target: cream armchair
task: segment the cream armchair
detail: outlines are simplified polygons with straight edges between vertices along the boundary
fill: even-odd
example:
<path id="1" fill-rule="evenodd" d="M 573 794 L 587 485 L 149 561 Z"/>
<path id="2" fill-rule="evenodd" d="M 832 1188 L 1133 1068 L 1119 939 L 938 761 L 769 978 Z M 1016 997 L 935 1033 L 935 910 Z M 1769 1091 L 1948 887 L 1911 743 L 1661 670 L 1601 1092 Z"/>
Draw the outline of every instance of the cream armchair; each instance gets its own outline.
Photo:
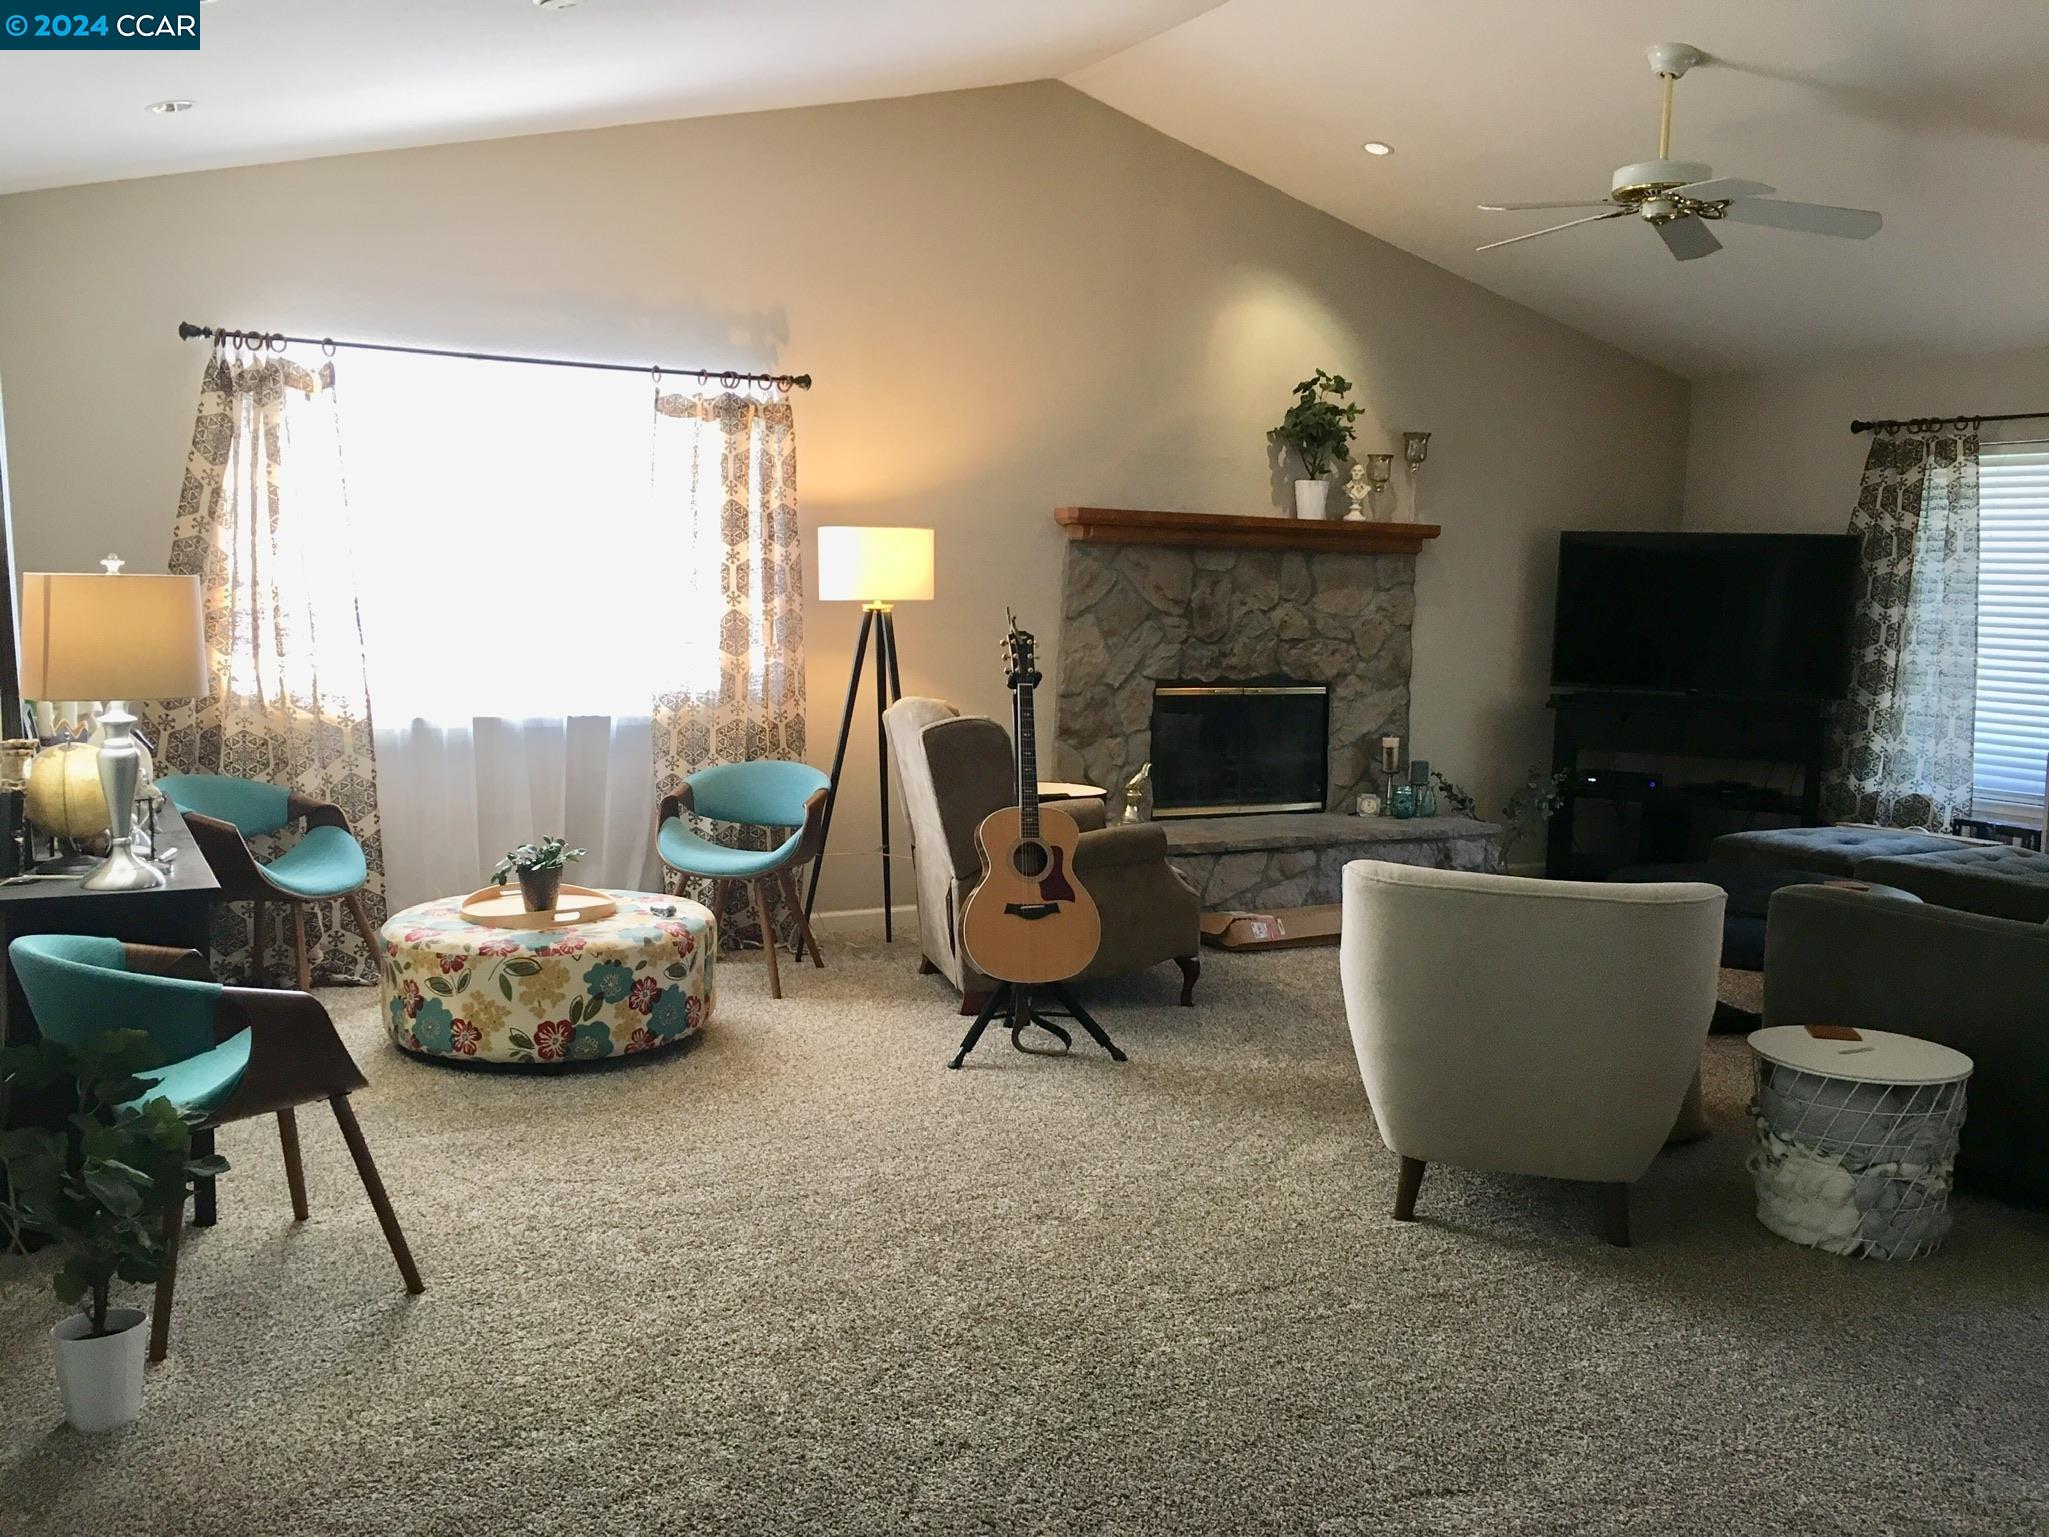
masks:
<path id="1" fill-rule="evenodd" d="M 1408 1221 L 1429 1163 L 1597 1183 L 1602 1189 L 1609 1242 L 1628 1244 L 1628 1186 L 1650 1167 L 1694 1085 L 1715 1003 L 1725 895 L 1718 887 L 1697 883 L 1605 884 L 1538 880 L 1358 861 L 1344 867 L 1340 968 L 1348 1021 L 1364 1084 L 1383 1141 L 1401 1160 L 1394 1216 Z"/>
<path id="2" fill-rule="evenodd" d="M 972 967 L 958 941 L 961 906 L 983 875 L 975 832 L 989 812 L 1016 802 L 1014 761 L 1008 731 L 987 717 L 965 717 L 940 700 L 907 696 L 885 712 L 885 729 L 909 818 L 918 897 L 921 970 L 943 972 L 963 993 L 962 1013 L 975 1014 L 994 983 Z M 1173 960 L 1182 973 L 1181 1004 L 1190 1004 L 1199 969 L 1200 900 L 1188 882 L 1168 863 L 1165 830 L 1151 824 L 1105 827 L 1101 799 L 1058 802 L 1082 827 L 1073 872 L 1100 908 L 1102 926 L 1101 948 L 1082 978 L 1119 974 Z"/>

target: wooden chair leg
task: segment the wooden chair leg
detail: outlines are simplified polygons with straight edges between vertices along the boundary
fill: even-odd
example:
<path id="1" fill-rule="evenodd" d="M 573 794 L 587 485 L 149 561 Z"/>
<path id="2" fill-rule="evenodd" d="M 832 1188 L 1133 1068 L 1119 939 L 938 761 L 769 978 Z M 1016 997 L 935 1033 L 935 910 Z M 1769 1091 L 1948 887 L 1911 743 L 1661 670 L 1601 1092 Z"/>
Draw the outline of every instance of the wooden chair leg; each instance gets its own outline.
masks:
<path id="1" fill-rule="evenodd" d="M 376 929 L 372 924 L 360 890 L 348 894 L 346 900 L 354 923 L 366 946 L 373 971 L 377 970 L 381 964 L 380 945 Z"/>
<path id="2" fill-rule="evenodd" d="M 1613 1182 L 1600 1185 L 1604 1236 L 1609 1244 L 1620 1247 L 1627 1247 L 1631 1245 L 1629 1214 L 1629 1187 L 1627 1183 Z"/>
<path id="3" fill-rule="evenodd" d="M 1182 975 L 1182 986 L 1179 1002 L 1182 1007 L 1192 1007 L 1192 995 L 1201 970 L 1200 958 L 1189 956 L 1173 958 Z"/>
<path id="4" fill-rule="evenodd" d="M 268 905 L 263 899 L 259 898 L 252 901 L 253 915 L 252 985 L 260 987 L 267 985 L 267 954 L 269 938 L 268 925 Z"/>
<path id="5" fill-rule="evenodd" d="M 1399 1221 L 1414 1221 L 1414 1210 L 1427 1165 L 1423 1160 L 1401 1156 L 1397 1191 L 1393 1212 L 1394 1218 Z"/>
<path id="6" fill-rule="evenodd" d="M 150 1362 L 161 1362 L 167 1355 L 169 1329 L 175 1290 L 176 1270 L 184 1219 L 183 1199 L 166 1211 L 163 1231 L 164 1257 L 156 1284 L 148 1357 Z"/>
<path id="7" fill-rule="evenodd" d="M 766 883 L 758 878 L 750 882 L 761 929 L 763 952 L 766 958 L 769 975 L 771 998 L 781 999 L 776 941 Z"/>
<path id="8" fill-rule="evenodd" d="M 293 902 L 291 908 L 293 917 L 298 989 L 303 992 L 310 991 L 312 986 L 312 975 L 305 928 L 305 903 Z"/>
<path id="9" fill-rule="evenodd" d="M 295 1221 L 303 1222 L 308 1220 L 309 1213 L 295 1109 L 285 1108 L 277 1113 L 285 1171 Z"/>
<path id="10" fill-rule="evenodd" d="M 330 1104 L 409 1293 L 418 1294 L 424 1291 L 424 1285 L 352 1108 L 346 1095 L 333 1095 Z"/>
<path id="11" fill-rule="evenodd" d="M 194 1178 L 193 1212 L 193 1225 L 210 1227 L 217 1221 L 217 1200 L 216 1181 L 213 1176 L 199 1176 Z M 211 1156 L 215 1151 L 214 1130 L 210 1127 L 199 1127 L 191 1132 L 191 1150 L 194 1157 Z"/>
<path id="12" fill-rule="evenodd" d="M 805 948 L 808 947 L 815 969 L 824 969 L 825 965 L 820 948 L 804 911 L 796 881 L 787 869 L 777 873 L 777 889 L 793 917 L 800 936 L 795 958 L 801 961 Z"/>
<path id="13" fill-rule="evenodd" d="M 930 959 L 921 953 L 919 957 L 917 971 L 920 976 L 938 974 L 939 968 Z"/>

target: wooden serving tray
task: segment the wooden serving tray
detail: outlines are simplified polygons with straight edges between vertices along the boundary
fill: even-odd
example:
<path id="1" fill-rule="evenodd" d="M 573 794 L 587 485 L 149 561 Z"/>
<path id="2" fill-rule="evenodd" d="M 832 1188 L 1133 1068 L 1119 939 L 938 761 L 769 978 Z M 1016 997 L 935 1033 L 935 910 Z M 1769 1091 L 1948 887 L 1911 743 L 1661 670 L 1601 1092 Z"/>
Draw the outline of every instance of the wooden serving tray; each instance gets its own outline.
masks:
<path id="1" fill-rule="evenodd" d="M 565 927 L 613 916 L 618 910 L 617 902 L 602 892 L 566 883 L 560 886 L 556 906 L 551 911 L 526 911 L 517 882 L 509 882 L 503 886 L 484 887 L 470 894 L 460 904 L 459 915 L 467 922 L 480 926 L 514 929 L 547 929 Z"/>

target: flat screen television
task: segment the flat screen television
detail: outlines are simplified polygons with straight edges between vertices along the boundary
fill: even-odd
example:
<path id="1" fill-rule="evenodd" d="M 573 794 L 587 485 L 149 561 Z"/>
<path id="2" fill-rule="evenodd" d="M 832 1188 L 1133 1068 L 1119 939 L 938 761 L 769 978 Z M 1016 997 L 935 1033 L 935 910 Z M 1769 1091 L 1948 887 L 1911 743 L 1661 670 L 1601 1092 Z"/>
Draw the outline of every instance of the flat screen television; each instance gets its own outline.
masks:
<path id="1" fill-rule="evenodd" d="M 1850 535 L 1564 532 L 1560 539 L 1552 676 L 1553 687 L 1787 700 L 1833 700 L 1844 696 L 1849 682 L 1851 603 L 1859 540 Z"/>

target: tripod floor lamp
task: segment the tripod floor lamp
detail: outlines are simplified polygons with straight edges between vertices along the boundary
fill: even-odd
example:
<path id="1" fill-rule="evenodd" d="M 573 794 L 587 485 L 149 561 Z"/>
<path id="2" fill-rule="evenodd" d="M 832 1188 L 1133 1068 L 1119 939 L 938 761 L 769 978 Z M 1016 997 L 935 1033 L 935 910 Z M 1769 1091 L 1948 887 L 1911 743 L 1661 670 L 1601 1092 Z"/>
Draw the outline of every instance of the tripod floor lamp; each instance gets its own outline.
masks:
<path id="1" fill-rule="evenodd" d="M 823 838 L 828 842 L 865 662 L 873 647 L 881 841 L 882 900 L 885 941 L 893 940 L 892 924 L 888 745 L 881 716 L 902 693 L 892 607 L 896 602 L 931 600 L 934 590 L 934 531 L 926 528 L 829 526 L 818 529 L 819 598 L 823 601 L 859 601 L 863 609 L 825 808 Z M 805 902 L 807 919 L 814 906 L 823 862 L 823 849 L 814 863 Z"/>

